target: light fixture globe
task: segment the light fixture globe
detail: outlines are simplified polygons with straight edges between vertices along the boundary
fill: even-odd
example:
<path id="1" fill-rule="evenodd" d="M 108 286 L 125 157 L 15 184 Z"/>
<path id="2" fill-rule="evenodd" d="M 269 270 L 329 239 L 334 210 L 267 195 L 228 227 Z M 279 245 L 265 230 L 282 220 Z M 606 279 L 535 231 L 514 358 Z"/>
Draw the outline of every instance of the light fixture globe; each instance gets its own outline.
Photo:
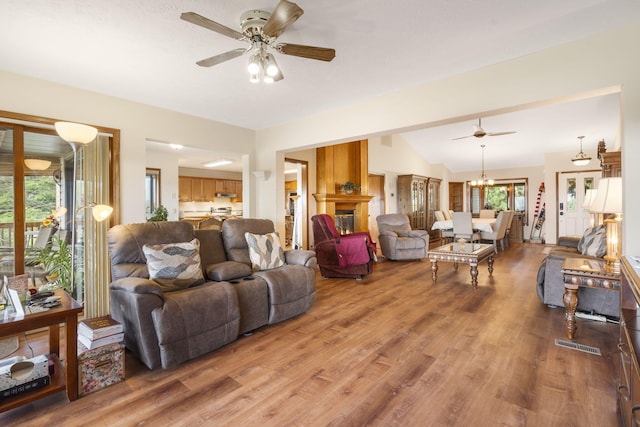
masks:
<path id="1" fill-rule="evenodd" d="M 61 138 L 70 143 L 78 143 L 87 144 L 95 139 L 97 135 L 97 129 L 87 125 L 69 122 L 56 122 L 55 127 L 56 131 Z"/>
<path id="2" fill-rule="evenodd" d="M 36 170 L 40 171 L 48 169 L 51 164 L 51 161 L 47 160 L 29 158 L 31 159 L 24 159 L 24 162 L 27 167 L 32 170 Z"/>
<path id="3" fill-rule="evenodd" d="M 587 155 L 583 152 L 582 145 L 582 140 L 585 136 L 579 136 L 578 138 L 580 141 L 580 152 L 576 154 L 572 160 L 571 160 L 574 165 L 579 166 L 584 166 L 589 164 L 592 158 Z"/>

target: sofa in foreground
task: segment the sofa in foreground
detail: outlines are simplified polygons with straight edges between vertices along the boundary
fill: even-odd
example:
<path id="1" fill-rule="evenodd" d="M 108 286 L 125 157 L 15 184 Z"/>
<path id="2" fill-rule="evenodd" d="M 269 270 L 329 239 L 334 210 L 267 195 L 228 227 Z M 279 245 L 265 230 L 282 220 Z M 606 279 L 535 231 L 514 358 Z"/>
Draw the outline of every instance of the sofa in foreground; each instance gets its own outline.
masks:
<path id="1" fill-rule="evenodd" d="M 118 225 L 110 229 L 107 234 L 112 276 L 110 287 L 111 316 L 124 325 L 126 347 L 150 369 L 169 368 L 212 351 L 237 339 L 239 335 L 252 331 L 262 326 L 280 322 L 308 311 L 315 301 L 315 277 L 316 259 L 313 251 L 300 250 L 282 251 L 271 220 L 249 219 L 231 219 L 224 222 L 221 230 L 195 230 L 190 223 L 177 221 Z"/>
<path id="2" fill-rule="evenodd" d="M 537 279 L 537 295 L 547 306 L 564 307 L 563 296 L 565 291 L 562 272 L 562 264 L 567 257 L 578 257 L 588 259 L 600 259 L 605 255 L 606 249 L 605 243 L 606 237 L 604 226 L 598 226 L 587 230 L 582 238 L 578 237 L 560 237 L 556 246 L 552 248 L 548 255 L 542 262 L 538 270 Z M 576 310 L 589 313 L 593 312 L 605 316 L 618 318 L 620 314 L 619 293 L 614 291 L 598 288 L 590 288 L 580 287 L 579 292 L 579 303 Z"/>

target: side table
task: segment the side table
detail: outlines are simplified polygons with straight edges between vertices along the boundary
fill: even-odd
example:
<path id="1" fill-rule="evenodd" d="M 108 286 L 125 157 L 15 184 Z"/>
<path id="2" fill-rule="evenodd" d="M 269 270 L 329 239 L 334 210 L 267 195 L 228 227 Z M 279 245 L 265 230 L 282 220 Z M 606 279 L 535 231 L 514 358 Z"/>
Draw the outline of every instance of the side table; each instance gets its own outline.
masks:
<path id="1" fill-rule="evenodd" d="M 620 286 L 620 274 L 609 268 L 604 260 L 595 259 L 573 258 L 566 258 L 562 266 L 562 271 L 565 290 L 563 300 L 565 307 L 565 313 L 567 333 L 567 337 L 572 340 L 577 329 L 575 318 L 575 314 L 578 303 L 578 291 L 579 287 L 588 287 L 601 288 L 619 292 Z"/>
<path id="2" fill-rule="evenodd" d="M 29 314 L 19 317 L 10 317 L 6 319 L 0 319 L 0 337 L 11 335 L 45 327 L 49 327 L 49 350 L 56 364 L 55 371 L 51 378 L 51 383 L 39 389 L 13 397 L 8 398 L 0 404 L 0 413 L 33 401 L 53 393 L 66 390 L 68 400 L 72 401 L 78 398 L 77 340 L 77 318 L 83 307 L 64 291 L 57 288 L 55 295 L 60 297 L 61 306 L 42 312 Z M 66 359 L 63 367 L 59 360 L 60 348 L 60 324 L 65 324 Z"/>

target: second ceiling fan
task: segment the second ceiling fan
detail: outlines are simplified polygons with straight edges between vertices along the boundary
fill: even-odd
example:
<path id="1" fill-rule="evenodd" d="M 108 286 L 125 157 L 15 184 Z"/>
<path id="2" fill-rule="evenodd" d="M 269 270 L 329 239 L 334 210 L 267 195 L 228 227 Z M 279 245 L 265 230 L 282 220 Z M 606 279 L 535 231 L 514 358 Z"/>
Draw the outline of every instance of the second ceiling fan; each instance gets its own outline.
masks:
<path id="1" fill-rule="evenodd" d="M 498 136 L 512 134 L 516 133 L 516 131 L 491 132 L 487 132 L 482 128 L 481 123 L 481 118 L 478 119 L 478 124 L 473 126 L 474 131 L 473 134 L 455 138 L 451 140 L 456 140 L 473 137 L 479 138 L 483 138 L 485 136 Z"/>
<path id="2" fill-rule="evenodd" d="M 275 58 L 268 50 L 272 49 L 283 54 L 324 61 L 331 61 L 335 56 L 335 49 L 287 43 L 276 43 L 276 39 L 284 32 L 286 28 L 297 20 L 304 12 L 297 4 L 284 0 L 280 0 L 273 12 L 254 10 L 247 11 L 240 16 L 241 33 L 193 12 L 186 12 L 181 14 L 181 19 L 194 24 L 234 39 L 251 43 L 249 48 L 239 48 L 198 61 L 197 64 L 204 67 L 210 67 L 242 55 L 246 53 L 252 53 L 249 64 L 250 81 L 255 82 L 262 80 L 268 83 L 283 80 L 283 75 L 275 60 Z"/>

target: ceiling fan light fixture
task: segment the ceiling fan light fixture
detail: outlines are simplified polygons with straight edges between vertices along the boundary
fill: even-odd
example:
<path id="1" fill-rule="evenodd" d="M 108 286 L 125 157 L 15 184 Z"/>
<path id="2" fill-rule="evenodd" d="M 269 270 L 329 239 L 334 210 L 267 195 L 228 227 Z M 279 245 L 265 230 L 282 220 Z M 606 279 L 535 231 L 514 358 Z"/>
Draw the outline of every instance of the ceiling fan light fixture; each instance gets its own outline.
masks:
<path id="1" fill-rule="evenodd" d="M 259 74 L 251 74 L 250 72 L 250 76 L 249 81 L 252 83 L 259 83 L 260 81 Z"/>
<path id="2" fill-rule="evenodd" d="M 274 82 L 274 78 L 272 76 L 266 75 L 263 78 L 263 82 L 267 84 L 275 83 Z"/>
<path id="3" fill-rule="evenodd" d="M 576 166 L 584 166 L 589 164 L 592 158 L 587 155 L 583 152 L 582 145 L 582 140 L 585 136 L 579 136 L 578 138 L 580 141 L 580 152 L 575 155 L 572 159 L 572 163 Z"/>
<path id="4" fill-rule="evenodd" d="M 250 58 L 248 66 L 248 71 L 250 75 L 257 75 L 260 71 L 261 68 L 260 63 L 260 59 L 258 55 L 259 54 L 255 54 L 250 57 Z"/>
<path id="5" fill-rule="evenodd" d="M 279 68 L 276 61 L 274 56 L 270 53 L 266 55 L 266 61 L 265 59 L 266 65 L 265 70 L 267 75 L 271 77 L 275 77 L 279 72 Z"/>

